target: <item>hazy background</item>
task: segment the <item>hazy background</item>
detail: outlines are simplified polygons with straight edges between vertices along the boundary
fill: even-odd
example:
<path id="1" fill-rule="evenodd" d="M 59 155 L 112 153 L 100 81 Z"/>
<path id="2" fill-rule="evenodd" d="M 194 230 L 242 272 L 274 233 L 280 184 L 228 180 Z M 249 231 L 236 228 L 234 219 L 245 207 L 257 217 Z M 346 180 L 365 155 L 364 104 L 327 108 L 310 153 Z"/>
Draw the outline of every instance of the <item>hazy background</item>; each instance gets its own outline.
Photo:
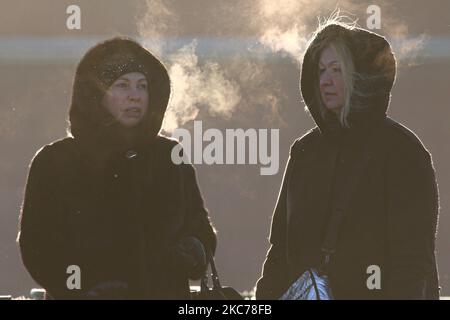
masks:
<path id="1" fill-rule="evenodd" d="M 194 119 L 203 121 L 203 128 L 275 128 L 280 129 L 280 170 L 275 176 L 259 176 L 259 165 L 197 165 L 199 181 L 219 238 L 216 260 L 222 283 L 243 290 L 251 290 L 259 276 L 268 245 L 267 240 L 272 215 L 290 145 L 294 139 L 313 126 L 313 122 L 305 112 L 298 88 L 299 60 L 307 38 L 317 25 L 317 16 L 326 17 L 336 8 L 337 1 L 285 0 L 212 1 L 208 0 L 126 1 L 0 0 L 0 294 L 26 295 L 35 284 L 22 265 L 16 243 L 17 223 L 29 162 L 37 150 L 43 145 L 65 136 L 67 114 L 75 68 L 83 53 L 96 42 L 115 35 L 126 35 L 142 38 L 147 47 L 157 54 L 169 69 L 174 90 L 164 126 L 167 133 L 180 126 L 192 130 Z M 450 269 L 449 240 L 450 140 L 450 0 L 414 1 L 339 1 L 339 7 L 359 18 L 359 26 L 366 27 L 367 7 L 372 4 L 380 5 L 382 29 L 374 31 L 389 37 L 400 64 L 389 114 L 416 132 L 433 155 L 439 185 L 441 210 L 437 248 L 440 277 L 444 295 L 450 295 L 449 273 Z M 67 30 L 66 25 L 66 9 L 71 3 L 81 7 L 81 30 Z"/>

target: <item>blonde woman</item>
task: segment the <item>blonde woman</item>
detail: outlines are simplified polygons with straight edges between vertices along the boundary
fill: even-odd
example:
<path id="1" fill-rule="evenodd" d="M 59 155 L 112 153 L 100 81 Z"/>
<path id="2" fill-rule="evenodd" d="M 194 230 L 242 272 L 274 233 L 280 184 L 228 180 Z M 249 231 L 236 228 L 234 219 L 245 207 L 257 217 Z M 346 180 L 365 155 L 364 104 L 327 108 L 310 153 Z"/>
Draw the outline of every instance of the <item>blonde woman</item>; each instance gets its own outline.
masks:
<path id="1" fill-rule="evenodd" d="M 395 80 L 396 62 L 390 46 L 386 39 L 372 32 L 337 22 L 329 22 L 318 29 L 310 43 L 304 57 L 301 76 L 301 90 L 305 104 L 317 126 L 295 141 L 291 148 L 290 155 L 276 207 L 274 211 L 270 236 L 270 246 L 261 277 L 258 281 L 256 295 L 257 299 L 305 299 L 304 292 L 300 295 L 291 295 L 292 287 L 307 278 L 323 276 L 328 281 L 325 285 L 332 293 L 324 298 L 341 299 L 437 299 L 439 295 L 437 269 L 435 255 L 435 240 L 439 207 L 437 183 L 430 154 L 416 135 L 406 127 L 386 116 L 390 101 L 391 89 Z"/>

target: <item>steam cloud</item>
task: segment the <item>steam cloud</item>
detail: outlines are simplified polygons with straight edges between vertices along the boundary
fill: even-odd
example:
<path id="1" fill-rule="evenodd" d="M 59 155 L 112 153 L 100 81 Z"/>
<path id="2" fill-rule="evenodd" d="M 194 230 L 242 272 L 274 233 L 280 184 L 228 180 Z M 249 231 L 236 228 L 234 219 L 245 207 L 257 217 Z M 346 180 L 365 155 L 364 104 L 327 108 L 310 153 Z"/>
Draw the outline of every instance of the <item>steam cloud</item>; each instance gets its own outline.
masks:
<path id="1" fill-rule="evenodd" d="M 422 34 L 415 36 L 410 36 L 409 33 L 408 26 L 407 25 L 388 18 L 386 23 L 388 32 L 391 39 L 391 44 L 395 53 L 398 62 L 400 66 L 413 66 L 418 64 L 418 59 L 428 40 L 428 36 L 426 34 Z"/>
<path id="2" fill-rule="evenodd" d="M 302 52 L 307 41 L 307 33 L 314 31 L 306 26 L 314 26 L 312 18 L 322 14 L 320 12 L 329 12 L 338 6 L 343 10 L 343 13 L 351 13 L 365 18 L 367 8 L 370 3 L 364 3 L 347 0 L 341 1 L 319 0 L 315 1 L 309 0 L 281 0 L 276 2 L 269 0 L 258 0 L 256 16 L 259 17 L 259 28 L 262 33 L 259 38 L 260 42 L 275 52 L 283 51 L 289 54 L 296 60 L 300 60 L 302 56 Z M 394 11 L 393 4 L 387 1 L 378 3 L 382 9 L 382 32 L 389 37 L 392 41 L 393 48 L 400 65 L 414 65 L 427 40 L 427 36 L 424 33 L 417 36 L 409 36 L 408 27 L 405 23 L 396 19 L 393 15 L 389 13 Z M 364 28 L 366 28 L 365 20 L 358 22 Z"/>
<path id="3" fill-rule="evenodd" d="M 221 35 L 229 31 L 236 38 L 245 33 L 256 38 L 260 48 L 250 48 L 245 52 L 239 52 L 229 57 L 226 70 L 217 62 L 210 60 L 201 62 L 196 52 L 199 40 L 194 39 L 188 44 L 174 51 L 170 49 L 170 41 L 181 38 L 183 29 L 181 16 L 170 6 L 170 2 L 159 0 L 146 0 L 141 16 L 138 21 L 138 29 L 142 37 L 146 39 L 146 45 L 154 52 L 159 55 L 168 67 L 173 87 L 172 99 L 167 112 L 163 129 L 170 132 L 189 121 L 196 119 L 203 109 L 211 115 L 230 120 L 239 105 L 239 115 L 244 111 L 256 112 L 255 106 L 263 107 L 263 121 L 281 126 L 286 125 L 281 116 L 281 101 L 284 97 L 281 85 L 264 59 L 254 60 L 248 58 L 249 53 L 255 53 L 259 50 L 263 50 L 267 53 L 282 53 L 293 59 L 299 66 L 309 36 L 316 27 L 318 17 L 325 18 L 339 6 L 344 14 L 349 15 L 351 19 L 362 18 L 357 24 L 366 29 L 367 8 L 371 3 L 367 1 L 344 0 L 339 2 L 332 0 L 252 0 L 248 3 L 243 4 L 238 1 L 232 1 L 215 6 L 211 13 L 206 6 L 204 14 L 209 14 L 214 17 L 213 21 L 208 27 L 208 33 Z M 399 64 L 409 66 L 415 63 L 427 39 L 426 35 L 410 36 L 407 25 L 395 17 L 395 5 L 387 1 L 378 1 L 381 8 L 382 30 L 374 30 L 387 36 L 391 41 Z M 217 10 L 226 14 L 220 15 Z"/>
<path id="4" fill-rule="evenodd" d="M 169 74 L 172 81 L 173 91 L 171 102 L 166 114 L 166 118 L 164 124 L 164 130 L 171 132 L 179 126 L 191 120 L 194 120 L 199 112 L 199 106 L 206 106 L 210 115 L 215 116 L 219 116 L 229 119 L 232 113 L 241 99 L 238 85 L 234 82 L 227 79 L 219 64 L 207 61 L 204 66 L 200 67 L 195 50 L 198 42 L 194 39 L 190 44 L 183 47 L 169 58 L 170 62 Z"/>
<path id="5" fill-rule="evenodd" d="M 205 108 L 210 115 L 230 118 L 240 100 L 239 86 L 234 82 L 228 79 L 218 63 L 210 61 L 200 64 L 196 53 L 197 41 L 195 38 L 191 43 L 182 47 L 176 52 L 169 55 L 165 62 L 169 69 L 169 74 L 172 84 L 172 96 L 164 119 L 163 130 L 167 132 L 172 132 L 177 128 L 187 122 L 195 119 L 199 113 L 201 106 Z M 177 17 L 167 5 L 160 0 L 149 0 L 145 2 L 147 9 L 142 19 L 138 23 L 138 29 L 141 35 L 148 40 L 145 44 L 157 54 L 163 56 L 167 54 L 167 44 L 163 38 L 169 34 L 173 36 L 177 34 L 176 25 Z"/>
<path id="6" fill-rule="evenodd" d="M 167 42 L 166 38 L 170 36 L 176 36 L 178 32 L 176 28 L 177 22 L 177 17 L 165 3 L 161 0 L 145 0 L 141 9 L 141 14 L 138 18 L 137 23 L 137 29 L 141 36 L 145 39 L 144 44 L 153 51 L 152 52 L 161 57 L 163 55 Z"/>
<path id="7" fill-rule="evenodd" d="M 306 18 L 317 4 L 324 1 L 311 2 L 313 1 L 283 0 L 281 5 L 279 1 L 259 0 L 257 3 L 255 15 L 257 17 L 257 23 L 260 34 L 259 41 L 273 51 L 278 52 L 284 51 L 290 55 L 299 62 L 306 43 Z"/>

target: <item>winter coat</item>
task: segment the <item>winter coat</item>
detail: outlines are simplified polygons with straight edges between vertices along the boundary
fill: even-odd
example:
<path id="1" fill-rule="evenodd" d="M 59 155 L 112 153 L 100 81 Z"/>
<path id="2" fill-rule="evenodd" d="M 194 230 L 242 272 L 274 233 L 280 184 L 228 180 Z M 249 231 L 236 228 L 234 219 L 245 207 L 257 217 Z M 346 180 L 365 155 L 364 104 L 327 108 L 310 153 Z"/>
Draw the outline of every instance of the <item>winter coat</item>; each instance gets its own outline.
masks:
<path id="1" fill-rule="evenodd" d="M 332 212 L 343 211 L 343 219 L 340 225 L 335 254 L 331 258 L 328 274 L 335 299 L 438 299 L 438 280 L 435 253 L 435 242 L 439 207 L 438 190 L 431 155 L 416 135 L 403 125 L 387 117 L 391 89 L 395 79 L 395 60 L 389 44 L 384 38 L 361 29 L 348 29 L 338 25 L 329 25 L 316 35 L 304 57 L 301 78 L 301 90 L 306 105 L 317 126 L 295 141 L 292 146 L 281 189 L 273 216 L 270 235 L 270 246 L 257 287 L 256 295 L 257 299 L 278 299 L 299 276 L 308 268 L 320 266 L 323 260 L 322 247 L 326 229 Z M 333 118 L 322 117 L 315 99 L 314 90 L 318 83 L 317 73 L 318 61 L 311 51 L 321 40 L 342 37 L 349 48 L 357 72 L 366 76 L 355 80 L 355 92 L 351 98 L 350 128 L 344 128 Z M 357 165 L 367 157 L 369 159 L 358 180 L 355 190 L 345 208 L 338 207 L 338 202 L 349 186 L 349 180 Z M 380 271 L 380 287 L 368 286 L 373 270 L 370 266 L 378 266 Z"/>
<path id="2" fill-rule="evenodd" d="M 116 39 L 98 45 L 85 56 L 78 67 L 74 86 L 71 110 L 71 129 L 73 137 L 69 137 L 44 146 L 35 156 L 30 167 L 20 221 L 19 242 L 23 263 L 35 281 L 47 290 L 49 296 L 58 299 L 117 298 L 126 299 L 185 299 L 189 297 L 188 279 L 190 275 L 174 254 L 178 241 L 191 236 L 200 240 L 204 247 L 214 251 L 216 240 L 198 185 L 194 168 L 189 164 L 175 165 L 171 159 L 172 148 L 178 143 L 158 134 L 170 94 L 170 83 L 164 67 L 148 51 L 128 40 Z M 123 51 L 139 57 L 152 79 L 148 79 L 151 102 L 148 115 L 139 126 L 133 140 L 124 139 L 119 125 L 102 125 L 109 115 L 97 105 L 95 84 L 86 79 L 92 78 L 93 66 L 99 65 L 112 54 Z M 72 286 L 77 283 L 72 276 L 74 272 L 69 266 L 79 266 L 81 290 Z M 102 294 L 102 286 L 109 288 Z"/>

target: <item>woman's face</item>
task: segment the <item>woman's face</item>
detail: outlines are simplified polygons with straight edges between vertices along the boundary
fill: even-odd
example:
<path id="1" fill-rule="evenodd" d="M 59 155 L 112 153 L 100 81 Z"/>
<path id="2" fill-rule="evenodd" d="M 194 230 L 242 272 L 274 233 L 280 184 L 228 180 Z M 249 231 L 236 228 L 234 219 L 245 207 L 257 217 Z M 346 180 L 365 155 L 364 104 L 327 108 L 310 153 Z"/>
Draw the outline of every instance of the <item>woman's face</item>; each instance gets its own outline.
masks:
<path id="1" fill-rule="evenodd" d="M 343 106 L 345 101 L 345 87 L 340 63 L 338 60 L 337 54 L 334 48 L 328 46 L 322 51 L 319 62 L 319 82 L 321 97 L 324 104 L 329 110 L 338 114 L 340 110 Z"/>
<path id="2" fill-rule="evenodd" d="M 119 123 L 126 127 L 132 127 L 137 125 L 144 117 L 147 111 L 149 99 L 148 88 L 146 77 L 141 72 L 132 72 L 123 75 L 116 79 L 113 84 L 109 87 L 104 96 L 102 102 L 103 106 L 108 110 Z"/>

